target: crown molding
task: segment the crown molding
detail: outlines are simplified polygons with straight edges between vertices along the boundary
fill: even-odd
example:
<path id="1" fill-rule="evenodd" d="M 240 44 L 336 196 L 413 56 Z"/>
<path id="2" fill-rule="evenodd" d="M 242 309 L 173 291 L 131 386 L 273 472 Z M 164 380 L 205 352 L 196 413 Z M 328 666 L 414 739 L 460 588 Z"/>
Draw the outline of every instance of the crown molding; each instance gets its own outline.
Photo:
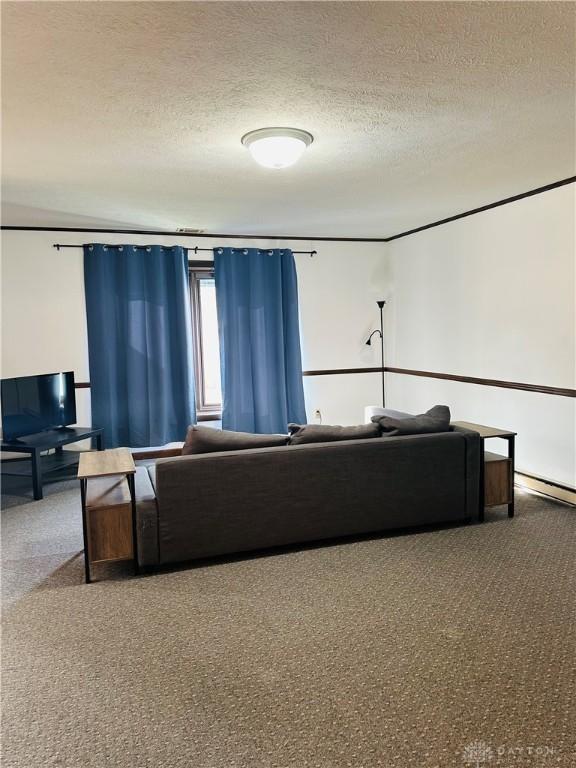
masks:
<path id="1" fill-rule="evenodd" d="M 125 234 L 157 236 L 205 238 L 219 239 L 282 240 L 293 241 L 386 243 L 402 238 L 467 217 L 499 207 L 576 182 L 576 175 L 509 197 L 476 208 L 387 237 L 343 237 L 264 234 L 196 233 L 190 233 L 166 230 L 154 230 L 93 228 L 79 227 L 46 227 L 7 225 L 1 225 L 0 230 L 13 231 L 33 231 L 111 234 Z"/>

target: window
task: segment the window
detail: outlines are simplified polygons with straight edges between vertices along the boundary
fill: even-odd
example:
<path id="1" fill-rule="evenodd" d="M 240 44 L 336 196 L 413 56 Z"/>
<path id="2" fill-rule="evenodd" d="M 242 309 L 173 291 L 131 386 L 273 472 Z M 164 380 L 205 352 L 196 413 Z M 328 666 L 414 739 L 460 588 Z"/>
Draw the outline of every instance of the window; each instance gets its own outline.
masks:
<path id="1" fill-rule="evenodd" d="M 196 404 L 198 419 L 220 418 L 222 405 L 220 370 L 220 355 L 216 303 L 215 283 L 212 264 L 207 265 L 191 265 L 189 273 L 192 314 L 192 325 L 194 346 L 196 381 Z"/>

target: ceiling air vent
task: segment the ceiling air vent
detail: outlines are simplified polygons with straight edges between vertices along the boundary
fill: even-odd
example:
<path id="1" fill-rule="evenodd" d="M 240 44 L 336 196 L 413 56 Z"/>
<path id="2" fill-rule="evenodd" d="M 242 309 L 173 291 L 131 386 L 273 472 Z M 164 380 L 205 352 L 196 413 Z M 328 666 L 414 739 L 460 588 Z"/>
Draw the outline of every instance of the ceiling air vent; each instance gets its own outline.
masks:
<path id="1" fill-rule="evenodd" d="M 197 228 L 193 228 L 184 227 L 180 228 L 177 228 L 177 232 L 181 233 L 190 234 L 200 234 L 204 232 L 205 230 Z"/>

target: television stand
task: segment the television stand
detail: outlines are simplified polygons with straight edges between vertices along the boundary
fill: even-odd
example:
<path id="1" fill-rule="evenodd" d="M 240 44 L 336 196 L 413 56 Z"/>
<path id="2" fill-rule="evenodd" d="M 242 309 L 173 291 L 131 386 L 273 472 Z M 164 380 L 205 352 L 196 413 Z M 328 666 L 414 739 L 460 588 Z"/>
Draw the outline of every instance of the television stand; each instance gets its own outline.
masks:
<path id="1" fill-rule="evenodd" d="M 62 446 L 88 439 L 95 441 L 97 450 L 103 450 L 103 430 L 84 427 L 68 427 L 48 430 L 35 434 L 21 437 L 17 440 L 11 441 L 1 441 L 0 448 L 2 452 L 29 454 L 31 461 L 31 473 L 20 471 L 16 472 L 4 471 L 4 467 L 12 462 L 19 462 L 15 459 L 2 461 L 3 467 L 2 474 L 24 476 L 31 476 L 34 500 L 39 500 L 43 498 L 43 476 L 66 466 L 77 464 L 80 456 L 65 456 L 64 450 Z M 42 453 L 52 449 L 56 449 L 56 456 L 42 457 Z"/>

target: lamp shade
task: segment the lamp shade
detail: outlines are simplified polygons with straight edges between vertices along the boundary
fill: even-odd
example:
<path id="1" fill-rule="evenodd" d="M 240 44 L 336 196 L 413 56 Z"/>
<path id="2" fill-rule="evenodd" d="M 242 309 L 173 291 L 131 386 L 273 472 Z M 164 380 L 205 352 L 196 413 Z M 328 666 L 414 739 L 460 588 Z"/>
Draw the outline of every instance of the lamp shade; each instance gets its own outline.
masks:
<path id="1" fill-rule="evenodd" d="M 242 138 L 242 144 L 247 147 L 255 161 L 263 167 L 278 169 L 289 167 L 297 162 L 304 153 L 306 149 L 313 141 L 313 136 L 306 131 L 292 128 L 263 128 L 245 134 Z"/>

